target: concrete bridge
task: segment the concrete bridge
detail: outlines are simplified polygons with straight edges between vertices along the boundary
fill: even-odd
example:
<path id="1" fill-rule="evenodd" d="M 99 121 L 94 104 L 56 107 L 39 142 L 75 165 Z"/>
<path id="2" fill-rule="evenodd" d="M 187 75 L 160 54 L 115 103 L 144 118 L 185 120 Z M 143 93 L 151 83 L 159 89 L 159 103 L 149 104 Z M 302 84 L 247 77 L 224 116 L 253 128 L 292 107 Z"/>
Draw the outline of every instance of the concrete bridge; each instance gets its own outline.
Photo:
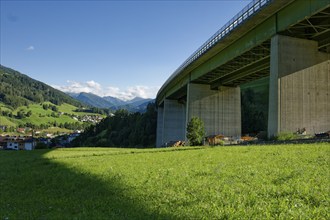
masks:
<path id="1" fill-rule="evenodd" d="M 241 136 L 241 98 L 240 86 L 248 82 L 265 77 L 269 77 L 269 91 L 268 136 L 274 136 L 280 132 L 289 131 L 293 132 L 300 128 L 306 128 L 307 133 L 311 133 L 330 130 L 330 0 L 254 0 L 208 40 L 177 69 L 162 86 L 157 95 L 156 102 L 158 107 L 157 146 L 161 146 L 166 142 L 186 139 L 186 125 L 193 116 L 199 116 L 204 122 L 207 135 L 222 134 L 229 136 Z"/>

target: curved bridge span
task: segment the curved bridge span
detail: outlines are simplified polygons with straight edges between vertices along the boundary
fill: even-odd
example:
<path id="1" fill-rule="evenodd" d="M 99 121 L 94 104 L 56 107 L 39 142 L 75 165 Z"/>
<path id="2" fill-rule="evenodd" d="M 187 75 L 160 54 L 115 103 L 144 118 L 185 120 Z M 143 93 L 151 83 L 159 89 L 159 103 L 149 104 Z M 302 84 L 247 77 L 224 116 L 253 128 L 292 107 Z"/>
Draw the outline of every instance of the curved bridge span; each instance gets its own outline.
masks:
<path id="1" fill-rule="evenodd" d="M 156 100 L 158 108 L 157 141 L 157 146 L 161 146 L 167 142 L 186 139 L 186 125 L 193 116 L 199 116 L 205 123 L 206 135 L 223 134 L 229 136 L 241 136 L 241 111 L 240 86 L 260 78 L 269 77 L 268 136 L 270 137 L 284 131 L 295 131 L 301 128 L 305 128 L 307 133 L 311 133 L 330 130 L 330 0 L 254 0 L 218 31 L 194 53 L 171 75 L 158 92 Z"/>

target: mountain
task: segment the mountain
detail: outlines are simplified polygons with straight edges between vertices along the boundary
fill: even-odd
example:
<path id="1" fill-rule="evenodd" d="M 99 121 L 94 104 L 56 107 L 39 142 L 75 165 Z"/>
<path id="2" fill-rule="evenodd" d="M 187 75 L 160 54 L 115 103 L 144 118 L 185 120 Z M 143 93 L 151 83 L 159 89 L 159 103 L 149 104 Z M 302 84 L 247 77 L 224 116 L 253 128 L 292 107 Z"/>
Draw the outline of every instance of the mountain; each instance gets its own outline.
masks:
<path id="1" fill-rule="evenodd" d="M 148 103 L 154 100 L 152 99 L 146 99 L 139 97 L 137 97 L 127 102 L 129 104 L 135 107 L 137 107 L 146 103 Z"/>
<path id="2" fill-rule="evenodd" d="M 80 93 L 76 93 L 66 92 L 66 94 L 67 94 L 73 98 L 74 98 L 78 97 Z"/>
<path id="3" fill-rule="evenodd" d="M 32 132 L 31 129 L 38 130 L 39 134 L 51 133 L 55 134 L 62 133 L 67 133 L 74 130 L 82 130 L 89 126 L 102 120 L 104 116 L 110 112 L 109 110 L 104 110 L 93 108 L 88 108 L 82 103 L 66 94 L 30 77 L 12 69 L 0 65 L 0 132 L 15 132 L 17 128 L 27 128 L 19 131 L 24 133 L 25 131 Z"/>
<path id="4" fill-rule="evenodd" d="M 115 106 L 110 102 L 106 100 L 103 98 L 91 93 L 86 93 L 82 92 L 76 97 L 74 98 L 88 105 L 99 108 L 111 108 Z"/>
<path id="5" fill-rule="evenodd" d="M 153 100 L 155 99 L 147 99 L 139 97 L 135 97 L 134 99 L 126 101 L 110 96 L 101 97 L 97 95 L 91 93 L 87 93 L 81 92 L 83 93 L 66 93 L 68 94 L 72 97 L 87 105 L 99 108 L 109 108 L 113 110 L 124 109 L 125 109 L 131 112 L 145 112 L 148 104 L 155 101 Z"/>
<path id="6" fill-rule="evenodd" d="M 146 109 L 149 104 L 151 103 L 155 103 L 155 99 L 147 99 L 146 101 L 141 104 L 137 106 L 137 108 L 142 109 Z"/>
<path id="7" fill-rule="evenodd" d="M 126 101 L 128 103 L 132 103 L 141 101 L 146 100 L 144 98 L 140 97 L 136 97 L 130 100 Z"/>
<path id="8" fill-rule="evenodd" d="M 117 106 L 124 105 L 126 102 L 120 99 L 110 96 L 106 96 L 102 98 L 109 102 L 113 104 L 115 106 Z"/>
<path id="9" fill-rule="evenodd" d="M 152 103 L 156 100 L 152 99 L 145 99 L 138 97 L 132 100 L 128 101 L 127 100 L 127 104 L 116 107 L 119 109 L 125 109 L 131 112 L 145 112 L 147 108 L 148 104 Z"/>
<path id="10" fill-rule="evenodd" d="M 15 108 L 25 105 L 36 103 L 40 103 L 48 101 L 54 104 L 59 105 L 63 103 L 70 104 L 76 106 L 81 106 L 82 104 L 68 95 L 41 82 L 31 78 L 19 72 L 4 66 L 0 65 L 0 101 L 8 106 Z"/>

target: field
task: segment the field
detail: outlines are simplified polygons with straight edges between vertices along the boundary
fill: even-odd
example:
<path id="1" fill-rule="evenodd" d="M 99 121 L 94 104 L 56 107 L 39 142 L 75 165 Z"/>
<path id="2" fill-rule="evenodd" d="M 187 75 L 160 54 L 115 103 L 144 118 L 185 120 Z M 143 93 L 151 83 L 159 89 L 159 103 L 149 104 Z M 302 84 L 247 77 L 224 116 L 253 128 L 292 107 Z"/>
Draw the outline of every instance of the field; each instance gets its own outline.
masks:
<path id="1" fill-rule="evenodd" d="M 0 102 L 0 111 L 7 111 L 11 113 L 16 116 L 19 111 L 23 111 L 25 113 L 31 111 L 31 116 L 20 119 L 13 117 L 4 116 L 0 114 L 0 125 L 10 126 L 13 127 L 17 127 L 22 124 L 31 123 L 31 124 L 40 126 L 42 124 L 47 125 L 50 123 L 54 124 L 54 123 L 58 124 L 73 123 L 78 122 L 70 116 L 69 115 L 81 116 L 88 115 L 100 115 L 95 113 L 80 112 L 76 112 L 77 107 L 65 103 L 61 105 L 57 106 L 58 112 L 57 112 L 53 112 L 50 108 L 46 109 L 43 108 L 42 104 L 45 104 L 55 106 L 49 102 L 45 102 L 41 104 L 30 104 L 29 106 L 21 106 L 14 110 L 10 109 Z M 64 115 L 58 115 L 59 112 L 66 113 L 67 115 L 63 114 Z M 56 114 L 56 117 L 53 117 L 52 114 Z M 51 131 L 54 129 L 49 129 L 46 131 Z"/>
<path id="2" fill-rule="evenodd" d="M 26 106 L 22 106 L 16 109 L 16 110 L 12 113 L 16 115 L 18 111 L 22 110 L 25 112 L 31 111 L 32 115 L 29 117 L 19 120 L 23 123 L 32 123 L 38 125 L 43 124 L 47 124 L 48 122 L 65 123 L 73 123 L 78 122 L 72 118 L 71 117 L 66 115 L 62 115 L 58 117 L 53 117 L 50 115 L 54 112 L 50 109 L 46 109 L 48 110 L 43 109 L 42 105 L 40 104 L 32 104 L 27 108 Z M 64 112 L 69 114 L 80 115 L 82 114 L 80 113 L 75 113 L 73 110 L 77 108 L 73 106 L 65 103 L 59 106 L 57 106 L 59 111 L 60 112 Z M 44 104 L 49 104 L 54 105 L 49 102 L 45 102 Z"/>
<path id="3" fill-rule="evenodd" d="M 323 144 L 231 147 L 159 149 L 132 149 L 86 148 L 26 151 L 0 151 L 0 219 L 330 219 L 330 191 L 329 187 L 330 143 Z"/>

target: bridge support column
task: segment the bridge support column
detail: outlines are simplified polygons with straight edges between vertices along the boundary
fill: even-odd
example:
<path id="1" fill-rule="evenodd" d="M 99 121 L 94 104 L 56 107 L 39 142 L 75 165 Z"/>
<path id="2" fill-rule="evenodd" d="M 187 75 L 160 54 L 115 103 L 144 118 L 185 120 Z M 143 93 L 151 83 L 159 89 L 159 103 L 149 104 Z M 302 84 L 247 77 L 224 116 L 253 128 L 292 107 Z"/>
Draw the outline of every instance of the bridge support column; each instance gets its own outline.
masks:
<path id="1" fill-rule="evenodd" d="M 166 143 L 173 141 L 185 140 L 186 120 L 186 107 L 185 103 L 181 103 L 177 100 L 173 100 L 165 99 L 163 108 L 161 107 L 158 108 L 158 114 L 157 135 L 157 139 L 156 143 L 157 147 L 160 147 Z"/>
<path id="2" fill-rule="evenodd" d="M 311 133 L 330 130 L 330 73 L 329 54 L 323 53 L 318 51 L 318 46 L 317 42 L 278 35 L 271 38 L 271 53 L 269 103 L 268 137 L 276 136 L 280 132 L 294 132 L 305 127 L 307 133 Z"/>
<path id="3" fill-rule="evenodd" d="M 161 147 L 163 144 L 163 135 L 164 119 L 164 106 L 159 106 L 157 110 L 157 128 L 156 143 L 156 147 Z"/>
<path id="4" fill-rule="evenodd" d="M 188 112 L 187 123 L 189 122 L 192 117 L 196 116 L 202 119 L 204 123 L 205 127 L 206 135 L 223 134 L 227 136 L 241 136 L 241 114 L 240 91 L 240 87 L 222 87 L 219 91 L 211 90 L 209 85 L 195 84 L 188 84 L 188 96 L 187 101 L 188 105 L 187 112 Z"/>

